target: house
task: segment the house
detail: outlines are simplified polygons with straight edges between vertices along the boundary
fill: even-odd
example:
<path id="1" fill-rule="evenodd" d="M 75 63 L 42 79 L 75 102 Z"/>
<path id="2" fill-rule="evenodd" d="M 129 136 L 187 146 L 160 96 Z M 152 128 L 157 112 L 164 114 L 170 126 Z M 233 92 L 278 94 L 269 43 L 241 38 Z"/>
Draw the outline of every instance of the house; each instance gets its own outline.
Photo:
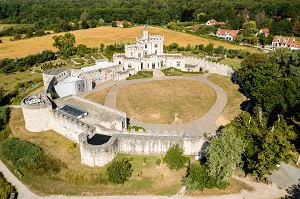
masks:
<path id="1" fill-rule="evenodd" d="M 117 27 L 123 27 L 123 25 L 124 21 L 117 21 Z M 129 27 L 131 24 L 131 22 L 127 22 L 128 24 Z"/>
<path id="2" fill-rule="evenodd" d="M 199 25 L 194 25 L 193 27 L 193 31 L 197 31 L 199 29 Z"/>
<path id="3" fill-rule="evenodd" d="M 214 19 L 210 19 L 212 20 L 208 20 L 206 23 L 207 26 L 223 25 L 227 24 L 224 22 L 219 22 Z"/>
<path id="4" fill-rule="evenodd" d="M 241 31 L 239 30 L 233 30 L 221 29 L 219 28 L 216 33 L 217 38 L 218 37 L 225 38 L 225 40 L 232 41 L 233 41 L 235 36 Z"/>
<path id="5" fill-rule="evenodd" d="M 287 48 L 293 50 L 299 50 L 300 48 L 300 42 L 296 41 L 295 38 L 295 37 L 276 36 L 275 36 L 272 42 L 273 49 L 280 48 Z"/>
<path id="6" fill-rule="evenodd" d="M 268 38 L 269 33 L 270 35 L 270 30 L 267 28 L 262 28 L 264 29 L 260 29 L 258 33 L 257 34 L 257 35 L 264 34 L 266 38 L 267 36 Z"/>

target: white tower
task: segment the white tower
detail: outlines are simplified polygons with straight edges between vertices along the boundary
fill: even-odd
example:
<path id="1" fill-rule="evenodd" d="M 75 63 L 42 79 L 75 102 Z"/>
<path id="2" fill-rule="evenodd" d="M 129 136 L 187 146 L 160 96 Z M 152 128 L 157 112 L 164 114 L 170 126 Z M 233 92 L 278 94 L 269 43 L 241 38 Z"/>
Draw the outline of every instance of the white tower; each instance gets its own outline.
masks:
<path id="1" fill-rule="evenodd" d="M 148 30 L 145 28 L 144 27 L 143 34 L 143 39 L 147 40 L 148 38 Z"/>

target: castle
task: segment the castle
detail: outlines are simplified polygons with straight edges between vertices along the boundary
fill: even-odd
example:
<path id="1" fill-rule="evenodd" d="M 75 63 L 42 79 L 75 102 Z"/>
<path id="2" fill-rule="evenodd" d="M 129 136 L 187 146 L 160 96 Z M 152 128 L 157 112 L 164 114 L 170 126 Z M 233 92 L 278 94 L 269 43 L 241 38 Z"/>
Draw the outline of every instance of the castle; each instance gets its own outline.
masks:
<path id="1" fill-rule="evenodd" d="M 226 76 L 230 76 L 233 71 L 229 66 L 217 63 L 209 62 L 203 59 L 190 57 L 185 57 L 180 54 L 163 54 L 163 45 L 164 37 L 157 35 L 148 35 L 148 31 L 144 29 L 142 38 L 138 38 L 135 45 L 125 45 L 125 54 L 114 54 L 114 63 L 103 60 L 96 61 L 96 65 L 78 69 L 52 69 L 45 71 L 43 75 L 44 89 L 40 94 L 25 97 L 22 101 L 22 109 L 24 117 L 26 129 L 33 132 L 40 132 L 48 130 L 53 130 L 80 145 L 81 162 L 90 166 L 103 166 L 115 158 L 118 153 L 143 154 L 161 154 L 166 152 L 171 145 L 178 144 L 184 149 L 184 153 L 189 155 L 198 154 L 205 140 L 202 135 L 203 132 L 191 133 L 193 132 L 161 132 L 153 131 L 127 132 L 127 120 L 126 113 L 91 101 L 78 96 L 78 94 L 92 90 L 95 83 L 100 83 L 111 80 L 121 80 L 143 69 L 153 69 L 172 66 L 183 70 L 194 71 L 204 70 L 209 72 Z M 52 100 L 51 93 L 56 92 L 60 98 Z"/>

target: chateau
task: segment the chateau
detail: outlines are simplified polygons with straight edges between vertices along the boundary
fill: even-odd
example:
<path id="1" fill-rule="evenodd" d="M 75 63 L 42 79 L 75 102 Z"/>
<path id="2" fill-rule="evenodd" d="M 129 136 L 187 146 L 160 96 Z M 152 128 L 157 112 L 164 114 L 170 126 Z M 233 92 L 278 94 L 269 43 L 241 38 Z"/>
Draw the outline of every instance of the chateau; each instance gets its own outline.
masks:
<path id="1" fill-rule="evenodd" d="M 115 54 L 113 63 L 106 60 L 98 60 L 94 66 L 85 67 L 80 69 L 52 69 L 45 71 L 43 75 L 44 89 L 40 94 L 25 97 L 22 101 L 22 109 L 24 117 L 26 129 L 33 132 L 40 132 L 49 130 L 53 130 L 80 145 L 81 162 L 90 166 L 103 166 L 115 158 L 118 153 L 147 154 L 158 154 L 165 153 L 171 145 L 178 143 L 184 149 L 184 153 L 189 155 L 198 154 L 205 140 L 202 135 L 205 132 L 159 132 L 155 131 L 127 132 L 127 120 L 126 113 L 91 101 L 77 95 L 92 90 L 95 85 L 110 80 L 123 80 L 127 77 L 143 69 L 153 69 L 173 66 L 180 69 L 190 71 L 205 71 L 226 76 L 230 76 L 234 71 L 228 66 L 223 64 L 209 62 L 203 59 L 190 57 L 185 57 L 180 54 L 163 54 L 163 45 L 164 37 L 157 35 L 148 35 L 148 31 L 144 29 L 142 38 L 138 38 L 135 45 L 125 45 L 125 54 Z M 51 96 L 55 92 L 59 98 L 54 100 Z"/>

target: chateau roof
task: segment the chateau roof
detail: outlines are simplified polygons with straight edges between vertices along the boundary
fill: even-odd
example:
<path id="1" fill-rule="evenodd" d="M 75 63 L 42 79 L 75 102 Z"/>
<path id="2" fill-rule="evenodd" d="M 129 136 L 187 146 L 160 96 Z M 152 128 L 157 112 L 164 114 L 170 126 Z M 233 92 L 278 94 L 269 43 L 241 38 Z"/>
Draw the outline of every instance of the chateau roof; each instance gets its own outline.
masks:
<path id="1" fill-rule="evenodd" d="M 95 63 L 97 64 L 95 65 L 82 68 L 81 69 L 82 72 L 88 72 L 101 69 L 105 69 L 116 66 L 117 65 L 111 62 L 105 61 L 100 61 Z"/>
<path id="2" fill-rule="evenodd" d="M 269 29 L 267 28 L 263 28 L 265 29 L 261 29 L 261 32 L 265 34 L 265 35 L 269 35 L 270 33 Z"/>

